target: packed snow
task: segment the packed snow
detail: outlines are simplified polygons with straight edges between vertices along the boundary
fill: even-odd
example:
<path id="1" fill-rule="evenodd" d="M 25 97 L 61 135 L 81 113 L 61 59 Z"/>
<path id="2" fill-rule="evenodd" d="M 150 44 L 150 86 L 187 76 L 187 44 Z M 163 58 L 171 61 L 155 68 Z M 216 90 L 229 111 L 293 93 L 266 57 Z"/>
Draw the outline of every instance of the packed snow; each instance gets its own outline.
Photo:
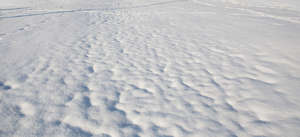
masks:
<path id="1" fill-rule="evenodd" d="M 295 0 L 0 0 L 0 137 L 259 137 L 300 137 L 300 0 Z"/>

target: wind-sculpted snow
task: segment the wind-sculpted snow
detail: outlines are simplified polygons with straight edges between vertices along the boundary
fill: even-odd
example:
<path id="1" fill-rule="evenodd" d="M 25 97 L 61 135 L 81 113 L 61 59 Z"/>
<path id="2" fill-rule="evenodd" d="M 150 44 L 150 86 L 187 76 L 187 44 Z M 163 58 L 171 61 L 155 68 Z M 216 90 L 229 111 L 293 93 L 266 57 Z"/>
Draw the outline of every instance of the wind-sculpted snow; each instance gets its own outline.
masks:
<path id="1" fill-rule="evenodd" d="M 285 8 L 276 8 L 276 4 L 270 3 L 262 6 L 262 1 L 245 6 L 241 4 L 228 1 L 188 0 L 161 1 L 153 0 L 102 0 L 91 3 L 78 0 L 73 2 L 65 0 L 70 4 L 58 7 L 51 5 L 42 8 L 31 5 L 19 7 L 18 4 L 0 7 L 0 133 L 0 137 L 136 137 L 238 137 L 266 136 L 271 137 L 297 137 L 300 133 L 300 55 L 299 40 L 300 26 L 299 11 L 292 8 L 294 3 L 288 1 Z"/>

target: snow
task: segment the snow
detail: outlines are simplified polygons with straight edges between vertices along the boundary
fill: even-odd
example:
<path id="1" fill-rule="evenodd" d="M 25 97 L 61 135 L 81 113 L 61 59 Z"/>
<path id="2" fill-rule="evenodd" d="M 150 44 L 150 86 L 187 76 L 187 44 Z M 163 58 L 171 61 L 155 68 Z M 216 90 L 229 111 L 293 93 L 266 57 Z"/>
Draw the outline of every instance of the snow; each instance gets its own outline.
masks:
<path id="1" fill-rule="evenodd" d="M 0 137 L 35 137 L 39 136 L 52 137 L 172 137 L 252 137 L 257 136 L 280 137 L 298 137 L 300 133 L 300 38 L 300 2 L 295 0 L 197 0 L 88 0 L 0 0 L 0 131 Z"/>

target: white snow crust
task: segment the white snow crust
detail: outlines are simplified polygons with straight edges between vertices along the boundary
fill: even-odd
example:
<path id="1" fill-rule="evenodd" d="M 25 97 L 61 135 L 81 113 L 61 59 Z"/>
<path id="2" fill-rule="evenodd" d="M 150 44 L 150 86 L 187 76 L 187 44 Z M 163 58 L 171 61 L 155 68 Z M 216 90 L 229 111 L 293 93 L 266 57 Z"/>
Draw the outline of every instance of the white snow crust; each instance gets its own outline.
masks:
<path id="1" fill-rule="evenodd" d="M 300 132 L 300 1 L 296 0 L 21 0 L 0 0 L 0 137 L 299 137 Z"/>

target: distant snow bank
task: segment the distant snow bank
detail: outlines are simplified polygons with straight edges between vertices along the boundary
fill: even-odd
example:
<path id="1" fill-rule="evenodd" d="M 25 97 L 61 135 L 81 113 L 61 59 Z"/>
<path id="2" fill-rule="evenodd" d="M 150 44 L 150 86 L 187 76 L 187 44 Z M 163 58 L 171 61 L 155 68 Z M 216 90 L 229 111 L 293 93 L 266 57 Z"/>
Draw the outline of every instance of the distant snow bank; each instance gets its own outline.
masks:
<path id="1" fill-rule="evenodd" d="M 17 0 L 0 0 L 0 7 L 22 7 L 41 8 L 90 8 L 101 7 L 105 5 L 105 2 L 102 3 L 97 0 L 87 0 L 89 1 L 81 0 L 21 0 L 23 1 Z M 98 4 L 100 3 L 101 5 Z"/>
<path id="2" fill-rule="evenodd" d="M 15 0 L 0 0 L 0 4 L 1 2 L 0 6 L 2 7 L 11 6 L 25 6 L 32 5 L 33 2 L 38 0 L 21 0 L 23 1 Z"/>
<path id="3" fill-rule="evenodd" d="M 22 7 L 43 8 L 91 8 L 102 7 L 105 5 L 105 1 L 101 0 L 21 0 L 23 1 L 17 0 L 0 0 L 0 7 L 8 7 L 6 6 L 13 7 Z M 263 7 L 286 8 L 295 10 L 299 11 L 300 9 L 297 7 L 300 7 L 300 1 L 298 0 L 191 0 L 193 1 L 203 3 L 209 3 L 213 2 L 216 3 L 231 4 L 243 6 L 247 7 L 247 6 L 251 7 L 252 6 L 259 7 Z M 98 1 L 103 1 L 103 4 L 102 2 Z"/>
<path id="4" fill-rule="evenodd" d="M 289 9 L 299 11 L 300 9 L 300 1 L 298 0 L 194 0 L 192 1 L 203 3 L 213 3 L 211 2 L 218 4 L 222 4 L 220 3 L 227 4 L 236 5 L 246 7 L 266 7 L 270 8 L 270 7 L 274 8 L 278 8 Z"/>
<path id="5" fill-rule="evenodd" d="M 230 2 L 230 3 L 248 6 L 253 6 L 268 7 L 266 6 L 271 7 L 269 6 L 274 7 L 287 7 L 296 6 L 294 7 L 298 6 L 299 8 L 300 4 L 300 1 L 298 0 L 221 0 L 224 2 Z"/>

